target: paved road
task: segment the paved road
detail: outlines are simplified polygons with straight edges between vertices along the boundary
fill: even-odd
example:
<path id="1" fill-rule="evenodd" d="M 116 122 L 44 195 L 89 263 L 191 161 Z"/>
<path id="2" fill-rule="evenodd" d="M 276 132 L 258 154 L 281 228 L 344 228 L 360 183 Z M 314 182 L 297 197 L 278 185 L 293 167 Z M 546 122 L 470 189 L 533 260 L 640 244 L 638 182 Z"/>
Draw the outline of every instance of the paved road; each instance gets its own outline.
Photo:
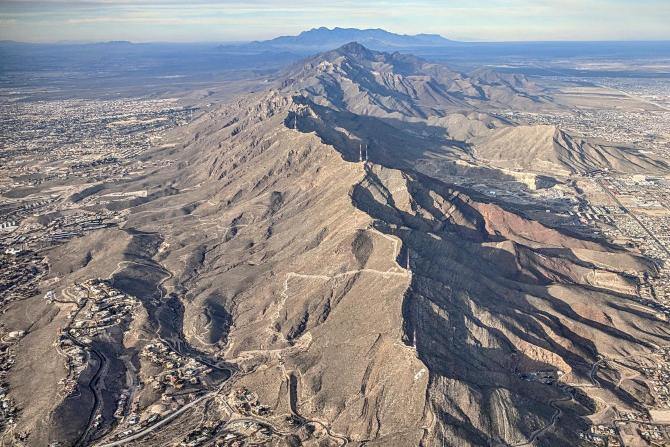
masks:
<path id="1" fill-rule="evenodd" d="M 85 430 L 83 432 L 80 437 L 76 440 L 74 445 L 77 446 L 85 445 L 91 430 L 93 421 L 99 410 L 102 400 L 102 396 L 100 391 L 98 388 L 98 384 L 106 369 L 108 361 L 104 355 L 91 347 L 82 344 L 73 337 L 67 334 L 68 338 L 76 345 L 85 350 L 90 350 L 90 352 L 93 356 L 97 357 L 99 365 L 94 375 L 88 385 L 89 390 L 92 392 L 94 399 L 94 405 L 89 415 Z"/>
<path id="2" fill-rule="evenodd" d="M 635 214 L 631 213 L 605 185 L 599 180 L 596 180 L 597 183 L 606 194 L 626 213 L 637 222 L 640 227 L 647 233 L 668 256 L 670 256 L 670 250 L 656 237 L 654 233 L 649 230 L 640 220 Z"/>
<path id="3" fill-rule="evenodd" d="M 80 436 L 76 439 L 73 445 L 76 447 L 85 445 L 91 430 L 93 422 L 102 402 L 102 394 L 98 388 L 98 384 L 100 380 L 105 373 L 107 368 L 108 362 L 107 358 L 100 352 L 96 350 L 91 346 L 86 345 L 82 343 L 74 337 L 66 330 L 64 333 L 73 343 L 85 352 L 89 352 L 91 356 L 95 356 L 98 360 L 98 366 L 96 371 L 87 385 L 92 394 L 94 399 L 93 406 L 90 413 L 84 430 Z M 78 307 L 75 314 L 72 317 L 70 321 L 74 320 L 84 307 L 88 298 L 81 303 L 75 303 Z M 68 300 L 63 303 L 70 303 Z"/>
<path id="4" fill-rule="evenodd" d="M 204 395 L 185 405 L 159 421 L 152 425 L 134 434 L 122 439 L 106 444 L 101 444 L 100 447 L 110 447 L 121 446 L 133 441 L 137 440 L 145 436 L 167 424 L 182 414 L 200 403 L 217 395 L 224 387 L 226 382 L 224 382 L 218 389 Z"/>
<path id="5" fill-rule="evenodd" d="M 185 405 L 154 424 L 140 431 L 125 438 L 106 444 L 100 444 L 99 447 L 109 447 L 120 446 L 139 439 L 166 425 L 178 417 L 185 412 L 202 402 L 214 397 L 219 394 L 235 373 L 233 370 L 230 370 L 232 375 L 221 384 L 217 389 L 206 394 Z"/>

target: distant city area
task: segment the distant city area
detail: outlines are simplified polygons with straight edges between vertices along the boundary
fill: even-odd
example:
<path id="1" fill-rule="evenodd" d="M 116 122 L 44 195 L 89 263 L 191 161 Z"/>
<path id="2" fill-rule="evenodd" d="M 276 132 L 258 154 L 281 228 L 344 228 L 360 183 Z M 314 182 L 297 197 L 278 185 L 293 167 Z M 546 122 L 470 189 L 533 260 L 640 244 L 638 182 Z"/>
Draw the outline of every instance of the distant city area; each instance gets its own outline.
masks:
<path id="1" fill-rule="evenodd" d="M 41 249 L 84 233 L 117 223 L 120 213 L 107 210 L 93 211 L 85 206 L 89 195 L 101 189 L 102 185 L 136 175 L 158 165 L 154 162 L 147 162 L 137 159 L 145 150 L 157 144 L 167 130 L 184 123 L 193 115 L 193 109 L 178 106 L 174 100 L 124 100 L 113 101 L 71 100 L 66 101 L 4 102 L 0 105 L 0 186 L 2 218 L 0 229 L 5 252 L 30 251 Z M 146 197 L 146 190 L 128 194 L 109 194 L 95 200 L 97 204 Z"/>
<path id="2" fill-rule="evenodd" d="M 121 224 L 124 213 L 104 209 L 94 210 L 87 206 L 85 190 L 107 182 L 113 182 L 155 167 L 156 163 L 145 163 L 137 159 L 142 152 L 158 143 L 166 131 L 188 121 L 194 110 L 178 106 L 175 100 L 124 99 L 111 101 L 77 100 L 24 102 L 4 101 L 0 102 L 0 193 L 3 197 L 0 201 L 0 266 L 0 306 L 4 308 L 13 301 L 25 299 L 36 293 L 49 268 L 43 253 L 51 247 L 96 230 Z M 65 331 L 57 345 L 72 371 L 63 383 L 65 393 L 71 393 L 76 385 L 77 376 L 88 362 L 87 345 L 95 333 L 120 322 L 121 312 L 109 303 L 97 316 L 102 319 L 97 323 L 92 312 L 87 313 L 90 325 L 74 320 L 72 334 Z M 3 383 L 1 424 L 5 429 L 12 426 L 16 411 L 12 401 L 6 396 L 5 369 L 0 377 Z M 13 362 L 12 344 L 25 335 L 21 330 L 2 335 L 3 368 L 9 368 Z M 112 194 L 100 202 L 146 197 L 146 191 L 128 196 Z M 53 294 L 49 291 L 45 298 L 51 302 L 67 303 Z M 79 340 L 75 337 L 88 337 L 88 342 Z M 118 301 L 123 295 L 110 297 Z M 73 317 L 82 309 L 80 305 Z"/>
<path id="3" fill-rule="evenodd" d="M 667 177 L 641 174 L 623 176 L 603 169 L 574 175 L 576 196 L 585 200 L 576 202 L 566 213 L 573 219 L 573 224 L 562 222 L 564 228 L 574 227 L 598 237 L 604 237 L 616 244 L 634 248 L 655 261 L 660 268 L 656 276 L 638 277 L 640 302 L 655 309 L 658 316 L 667 322 L 670 318 L 670 181 Z M 507 112 L 502 115 L 518 123 L 550 125 L 573 131 L 582 136 L 638 148 L 660 159 L 670 160 L 670 79 L 599 78 L 595 79 L 563 78 L 551 79 L 562 82 L 594 82 L 650 104 L 657 110 L 600 109 L 593 106 L 568 112 L 550 113 Z M 637 433 L 650 445 L 665 445 L 670 442 L 670 350 L 663 346 L 652 355 L 642 373 L 650 384 L 657 406 L 647 412 L 621 412 L 609 423 L 597 424 L 581 437 L 595 446 L 621 446 L 630 445 L 632 434 Z"/>

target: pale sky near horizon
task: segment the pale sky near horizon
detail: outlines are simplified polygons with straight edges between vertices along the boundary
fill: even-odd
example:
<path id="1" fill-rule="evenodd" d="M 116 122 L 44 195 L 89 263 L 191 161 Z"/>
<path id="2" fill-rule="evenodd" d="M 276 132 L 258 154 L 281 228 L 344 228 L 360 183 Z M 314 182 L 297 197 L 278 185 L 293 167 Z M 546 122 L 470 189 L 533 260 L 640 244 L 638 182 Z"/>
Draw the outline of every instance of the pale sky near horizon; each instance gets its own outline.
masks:
<path id="1" fill-rule="evenodd" d="M 102 41 L 111 40 L 191 42 L 200 41 L 238 41 L 273 38 L 279 35 L 296 34 L 304 30 L 320 26 L 335 27 L 380 28 L 399 33 L 435 33 L 458 40 L 507 41 L 540 40 L 670 40 L 670 0 L 455 0 L 451 1 L 351 0 L 218 0 L 0 0 L 0 39 L 37 42 L 72 41 Z"/>

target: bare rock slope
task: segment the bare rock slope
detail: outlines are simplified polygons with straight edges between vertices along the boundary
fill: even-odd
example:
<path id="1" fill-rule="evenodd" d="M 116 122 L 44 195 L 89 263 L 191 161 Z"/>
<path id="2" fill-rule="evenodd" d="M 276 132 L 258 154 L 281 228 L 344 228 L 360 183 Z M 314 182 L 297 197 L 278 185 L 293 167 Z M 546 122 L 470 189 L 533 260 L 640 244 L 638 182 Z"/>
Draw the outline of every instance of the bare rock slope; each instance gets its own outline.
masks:
<path id="1" fill-rule="evenodd" d="M 566 175 L 598 169 L 629 173 L 659 173 L 669 170 L 665 162 L 652 159 L 633 149 L 589 141 L 572 135 L 554 126 L 546 125 L 535 125 L 500 128 L 480 135 L 474 139 L 475 157 L 490 162 L 493 166 L 546 174 Z"/>
<path id="2" fill-rule="evenodd" d="M 670 332 L 654 311 L 634 303 L 638 274 L 655 272 L 652 264 L 637 256 L 597 242 L 577 239 L 525 218 L 473 194 L 397 165 L 392 152 L 377 151 L 374 161 L 360 162 L 354 129 L 337 138 L 315 126 L 323 110 L 304 97 L 272 92 L 221 109 L 201 118 L 192 129 L 197 138 L 175 154 L 181 160 L 179 194 L 135 210 L 129 225 L 166 234 L 174 249 L 163 262 L 175 270 L 174 285 L 183 284 L 183 329 L 188 342 L 204 350 L 223 351 L 227 361 L 242 365 L 246 374 L 239 380 L 281 410 L 323 423 L 339 436 L 370 445 L 520 445 L 532 441 L 545 446 L 576 445 L 576 427 L 586 427 L 581 417 L 599 410 L 598 398 L 633 408 L 650 398 L 643 384 L 617 386 L 617 369 L 598 375 L 599 388 L 594 387 L 594 366 L 599 360 L 648 355 L 667 342 Z M 225 311 L 231 324 L 206 324 L 209 318 Z M 188 215 L 175 217 L 169 210 L 180 204 L 191 204 Z M 192 269 L 185 270 L 184 258 L 189 253 L 201 253 Z M 554 380 L 536 381 L 538 372 Z"/>
<path id="3" fill-rule="evenodd" d="M 252 391 L 277 414 L 291 416 L 326 429 L 321 440 L 305 430 L 277 437 L 288 445 L 447 446 L 575 446 L 588 416 L 603 410 L 603 401 L 625 408 L 640 408 L 652 398 L 644 380 L 624 380 L 617 359 L 648 356 L 670 340 L 670 329 L 653 309 L 636 301 L 639 275 L 655 273 L 655 266 L 642 257 L 598 241 L 579 239 L 523 217 L 510 207 L 413 170 L 414 160 L 434 147 L 434 135 L 417 123 L 399 126 L 392 114 L 419 118 L 429 110 L 468 105 L 471 95 L 454 93 L 456 86 L 413 77 L 414 59 L 371 52 L 355 44 L 307 62 L 308 70 L 286 80 L 282 89 L 247 96 L 208 111 L 182 131 L 180 145 L 155 150 L 151 156 L 167 162 L 152 174 L 117 187 L 150 189 L 146 200 L 125 203 L 130 214 L 124 228 L 89 241 L 96 249 L 87 254 L 86 242 L 52 254 L 67 282 L 98 268 L 116 288 L 140 297 L 143 315 L 124 336 L 122 353 L 100 347 L 110 358 L 110 374 L 102 380 L 109 391 L 127 386 L 134 368 L 146 368 L 137 356 L 150 333 L 200 358 L 218 358 L 236 372 L 229 380 Z M 63 419 L 83 403 L 64 398 L 55 413 L 52 403 L 41 403 L 32 418 L 61 416 L 49 439 L 77 438 Z M 102 394 L 102 431 L 113 427 L 114 393 Z M 159 404 L 159 398 L 148 394 L 141 408 Z M 158 445 L 149 437 L 135 440 L 133 445 Z M 435 67 L 442 80 L 452 76 Z M 179 428 L 192 429 L 187 418 Z M 22 369 L 41 367 L 36 361 Z"/>
<path id="4" fill-rule="evenodd" d="M 550 106 L 541 88 L 523 78 L 508 79 L 504 76 L 478 72 L 468 75 L 454 71 L 442 65 L 428 62 L 412 55 L 397 53 L 390 54 L 371 50 L 357 43 L 352 42 L 340 48 L 320 54 L 297 64 L 284 74 L 282 85 L 286 91 L 297 91 L 312 98 L 319 104 L 336 107 L 360 114 L 403 119 L 414 117 L 425 118 L 432 115 L 441 116 L 453 110 L 471 110 L 484 103 L 490 108 L 511 106 L 529 108 L 541 105 Z"/>

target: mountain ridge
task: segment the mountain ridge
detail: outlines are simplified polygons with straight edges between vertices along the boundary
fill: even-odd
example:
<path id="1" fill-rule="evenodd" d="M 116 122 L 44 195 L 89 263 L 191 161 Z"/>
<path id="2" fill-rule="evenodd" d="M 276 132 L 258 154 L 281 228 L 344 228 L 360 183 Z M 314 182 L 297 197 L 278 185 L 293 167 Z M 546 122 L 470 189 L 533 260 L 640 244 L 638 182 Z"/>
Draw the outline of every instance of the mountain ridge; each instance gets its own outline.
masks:
<path id="1" fill-rule="evenodd" d="M 80 238 L 48 255 L 69 284 L 100 272 L 115 288 L 139 298 L 141 313 L 130 322 L 135 331 L 126 338 L 131 368 L 114 362 L 116 374 L 105 377 L 105 388 L 121 390 L 139 383 L 126 377 L 150 367 L 138 353 L 157 337 L 181 354 L 192 353 L 233 366 L 230 377 L 211 392 L 246 390 L 270 410 L 269 434 L 290 445 L 449 446 L 509 446 L 570 447 L 580 444 L 579 432 L 589 430 L 589 417 L 609 410 L 601 402 L 632 410 L 653 398 L 643 380 L 618 380 L 630 372 L 619 362 L 634 355 L 644 358 L 670 342 L 670 328 L 655 308 L 637 300 L 640 277 L 658 273 L 653 261 L 607 242 L 577 236 L 526 216 L 503 199 L 490 197 L 421 168 L 420 162 L 433 155 L 443 167 L 455 161 L 475 163 L 468 141 L 454 141 L 455 133 L 476 137 L 512 125 L 475 107 L 474 95 L 458 94 L 459 85 L 496 91 L 490 77 L 481 81 L 404 56 L 381 54 L 354 44 L 300 62 L 275 88 L 214 105 L 172 134 L 177 144 L 153 148 L 143 156 L 154 164 L 146 175 L 101 188 L 103 194 L 143 190 L 144 197 L 107 204 L 128 213 L 124 226 Z M 52 414 L 61 415 L 49 430 L 32 430 L 30 441 L 39 446 L 77 436 L 68 417 L 90 396 L 84 393 L 44 400 L 30 406 L 25 386 L 19 403 L 30 410 L 25 419 L 37 428 Z M 138 388 L 137 412 L 145 417 L 164 403 L 159 392 Z M 103 443 L 125 436 L 112 417 L 102 419 L 97 429 Z M 44 369 L 41 359 L 19 360 L 20 372 Z M 183 430 L 201 427 L 198 414 L 180 419 Z M 527 88 L 514 82 L 502 88 L 508 100 Z M 113 415 L 116 396 L 104 395 L 102 407 Z M 207 404 L 229 418 L 230 410 L 214 398 Z M 435 79 L 432 96 L 417 87 L 429 83 Z M 136 442 L 148 446 L 159 442 L 149 436 Z M 58 315 L 43 330 L 57 331 Z M 45 337 L 41 347 L 48 349 L 53 338 Z M 393 68 L 404 60 L 403 74 Z"/>
<path id="2" fill-rule="evenodd" d="M 349 42 L 341 47 L 307 58 L 284 71 L 278 84 L 279 90 L 286 93 L 296 91 L 317 105 L 325 107 L 331 119 L 335 119 L 334 110 L 387 120 L 416 123 L 427 120 L 427 131 L 435 138 L 442 130 L 462 138 L 459 149 L 446 139 L 433 150 L 463 158 L 471 157 L 473 163 L 483 163 L 496 168 L 519 170 L 562 177 L 577 173 L 604 169 L 622 173 L 669 172 L 670 166 L 661 160 L 654 160 L 634 149 L 593 142 L 560 129 L 543 126 L 515 126 L 496 117 L 496 110 L 519 108 L 528 110 L 554 107 L 550 94 L 527 77 L 516 74 L 501 74 L 489 69 L 476 70 L 470 73 L 461 73 L 412 55 L 397 52 L 391 53 L 372 50 L 357 42 Z M 467 113 L 475 119 L 462 120 Z"/>
<path id="3" fill-rule="evenodd" d="M 635 407 L 647 393 L 633 386 L 617 391 L 614 368 L 596 379 L 609 385 L 602 391 L 591 390 L 593 366 L 601 357 L 616 358 L 634 352 L 646 355 L 670 338 L 670 332 L 651 309 L 639 310 L 629 298 L 637 293 L 636 274 L 654 274 L 654 265 L 620 248 L 568 235 L 511 211 L 503 204 L 412 170 L 425 141 L 400 124 L 391 124 L 376 115 L 359 114 L 346 102 L 340 107 L 318 102 L 318 95 L 303 94 L 302 84 L 288 84 L 281 90 L 262 93 L 220 108 L 194 122 L 196 138 L 180 156 L 191 174 L 182 189 L 200 186 L 179 200 L 201 204 L 192 212 L 209 225 L 244 226 L 210 254 L 201 269 L 210 276 L 185 307 L 184 321 L 197 321 L 208 296 L 226 294 L 215 284 L 237 284 L 233 297 L 221 300 L 235 323 L 226 334 L 226 355 L 268 368 L 245 376 L 244 384 L 260 392 L 264 401 L 282 401 L 284 380 L 278 370 L 287 370 L 297 414 L 324 421 L 332 432 L 349 440 L 388 446 L 421 445 L 473 446 L 508 445 L 536 442 L 540 446 L 572 446 L 579 442 L 574 428 L 588 429 L 582 416 L 597 412 L 596 397 Z M 540 370 L 554 378 L 548 383 L 528 379 Z M 279 359 L 248 354 L 266 349 L 279 353 Z M 220 336 L 201 326 L 209 343 L 221 342 Z M 354 45 L 352 58 L 375 56 Z M 343 56 L 336 52 L 317 60 L 317 65 Z M 319 73 L 306 71 L 307 82 Z M 384 371 L 395 371 L 392 381 Z M 146 219 L 139 211 L 136 222 Z M 265 273 L 255 278 L 255 268 Z"/>
<path id="4" fill-rule="evenodd" d="M 628 173 L 662 174 L 670 169 L 665 161 L 648 158 L 641 153 L 631 148 L 590 142 L 586 139 L 574 136 L 556 126 L 548 125 L 536 125 L 534 126 L 519 126 L 497 130 L 476 142 L 474 148 L 476 156 L 496 166 L 552 175 L 566 176 L 572 174 L 600 170 Z"/>
<path id="5" fill-rule="evenodd" d="M 596 411 L 588 393 L 589 375 L 599 355 L 615 358 L 625 352 L 650 352 L 670 335 L 667 329 L 648 312 L 645 331 L 638 328 L 637 318 L 643 318 L 626 302 L 637 291 L 632 272 L 653 272 L 653 267 L 637 256 L 595 242 L 577 239 L 518 215 L 495 203 L 478 201 L 463 190 L 400 167 L 379 141 L 367 141 L 368 162 L 358 162 L 360 134 L 326 135 L 327 128 L 309 124 L 324 111 L 297 96 L 272 91 L 220 111 L 231 125 L 206 131 L 212 117 L 202 120 L 199 140 L 193 143 L 191 172 L 199 174 L 188 183 L 205 185 L 214 203 L 227 197 L 236 197 L 230 205 L 204 206 L 196 213 L 204 217 L 224 213 L 246 227 L 230 240 L 248 237 L 257 224 L 266 236 L 254 242 L 276 279 L 276 292 L 261 292 L 262 282 L 256 281 L 235 302 L 258 309 L 279 307 L 279 312 L 260 313 L 278 335 L 267 340 L 270 348 L 281 351 L 286 370 L 295 371 L 297 412 L 326 421 L 334 432 L 355 441 L 371 440 L 380 445 L 481 445 L 522 443 L 538 431 L 546 435 L 536 440 L 540 446 L 573 446 L 577 440 L 573 427 L 587 428 L 580 416 Z M 234 341 L 227 352 L 238 359 L 267 337 L 256 311 L 238 315 L 233 311 L 234 328 L 227 336 Z M 540 370 L 585 388 L 569 388 L 530 381 L 523 377 Z M 607 399 L 636 406 L 632 390 L 619 393 L 607 391 Z M 255 389 L 272 376 L 251 373 L 244 382 Z M 185 318 L 193 320 L 204 302 L 197 300 L 187 306 Z M 253 207 L 266 203 L 266 222 L 254 216 Z M 553 424 L 556 402 L 565 400 L 559 423 Z M 336 123 L 324 115 L 323 122 L 345 129 L 344 122 Z M 401 396 L 402 409 L 385 396 Z M 335 371 L 328 365 L 351 364 L 346 370 Z M 386 370 L 394 370 L 396 381 L 384 379 Z M 207 150 L 223 140 L 222 152 Z M 263 399 L 273 399 L 277 392 L 268 390 Z M 265 251 L 266 243 L 284 251 Z M 223 257 L 223 247 L 210 256 Z M 362 365 L 345 359 L 365 359 Z M 250 297 L 263 295 L 262 304 Z M 329 255 L 326 265 L 317 261 Z"/>
<path id="6" fill-rule="evenodd" d="M 284 49 L 306 51 L 321 51 L 333 49 L 352 41 L 357 41 L 373 49 L 403 49 L 427 47 L 442 47 L 456 44 L 457 43 L 436 34 L 424 34 L 410 35 L 393 33 L 379 28 L 373 29 L 343 28 L 338 27 L 332 28 L 321 27 L 303 31 L 295 36 L 282 36 L 263 41 L 254 41 L 249 44 L 251 47 Z"/>
<path id="7" fill-rule="evenodd" d="M 549 105 L 542 90 L 524 76 L 514 75 L 513 82 L 506 82 L 506 75 L 492 75 L 488 72 L 486 77 L 472 76 L 451 70 L 446 66 L 430 62 L 410 54 L 395 52 L 391 53 L 372 50 L 357 42 L 350 42 L 340 47 L 309 57 L 291 66 L 280 75 L 280 88 L 300 90 L 306 95 L 331 104 L 338 101 L 338 106 L 357 113 L 382 115 L 426 118 L 431 115 L 443 116 L 447 112 L 455 110 L 473 110 L 485 102 L 489 108 L 514 106 L 529 108 Z"/>

